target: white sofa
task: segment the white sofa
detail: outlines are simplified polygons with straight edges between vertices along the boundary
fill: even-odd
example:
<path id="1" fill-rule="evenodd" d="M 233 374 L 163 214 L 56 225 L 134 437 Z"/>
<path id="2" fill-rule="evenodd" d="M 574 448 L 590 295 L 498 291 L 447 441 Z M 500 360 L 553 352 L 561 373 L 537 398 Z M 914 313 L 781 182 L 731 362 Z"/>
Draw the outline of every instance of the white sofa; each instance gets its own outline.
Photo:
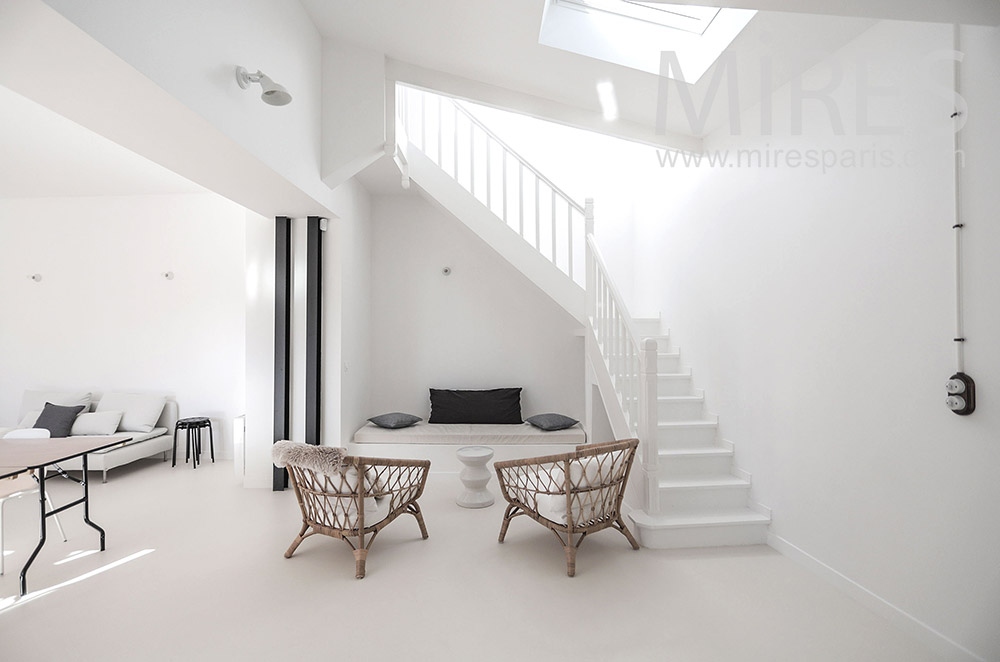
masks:
<path id="1" fill-rule="evenodd" d="M 133 439 L 124 445 L 93 453 L 88 456 L 88 470 L 102 472 L 103 481 L 107 483 L 107 470 L 163 452 L 164 461 L 172 448 L 175 424 L 179 416 L 178 404 L 173 400 L 165 399 L 158 417 L 151 430 L 131 429 L 124 428 L 149 427 L 130 424 L 135 418 L 123 406 L 123 417 L 116 434 L 128 434 Z M 46 402 L 66 406 L 85 405 L 82 414 L 96 412 L 100 401 L 87 392 L 47 391 L 29 391 L 24 393 L 16 427 L 31 427 L 35 424 L 32 416 L 36 416 Z M 156 407 L 156 401 L 164 396 L 143 396 L 127 394 L 108 394 L 108 397 L 117 398 L 119 402 L 133 402 L 135 407 L 146 409 L 146 418 L 152 420 L 150 407 Z M 65 470 L 82 470 L 82 460 L 77 458 L 59 464 Z M 0 428 L 0 437 L 13 428 Z"/>

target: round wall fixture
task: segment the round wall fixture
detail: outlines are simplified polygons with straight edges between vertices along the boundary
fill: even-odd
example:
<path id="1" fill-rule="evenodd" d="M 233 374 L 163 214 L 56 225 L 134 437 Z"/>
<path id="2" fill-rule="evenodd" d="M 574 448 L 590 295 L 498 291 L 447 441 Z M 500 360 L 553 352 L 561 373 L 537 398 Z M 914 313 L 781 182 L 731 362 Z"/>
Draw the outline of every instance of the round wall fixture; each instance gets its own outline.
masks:
<path id="1" fill-rule="evenodd" d="M 446 266 L 442 270 L 443 275 L 447 276 L 451 274 L 452 270 L 450 267 Z"/>
<path id="2" fill-rule="evenodd" d="M 289 92 L 281 85 L 274 82 L 271 78 L 264 74 L 259 70 L 254 73 L 249 73 L 242 65 L 236 68 L 236 79 L 239 86 L 243 89 L 248 89 L 252 83 L 257 83 L 261 85 L 262 91 L 261 98 L 265 103 L 275 106 L 281 106 L 286 105 L 291 102 L 292 98 Z"/>

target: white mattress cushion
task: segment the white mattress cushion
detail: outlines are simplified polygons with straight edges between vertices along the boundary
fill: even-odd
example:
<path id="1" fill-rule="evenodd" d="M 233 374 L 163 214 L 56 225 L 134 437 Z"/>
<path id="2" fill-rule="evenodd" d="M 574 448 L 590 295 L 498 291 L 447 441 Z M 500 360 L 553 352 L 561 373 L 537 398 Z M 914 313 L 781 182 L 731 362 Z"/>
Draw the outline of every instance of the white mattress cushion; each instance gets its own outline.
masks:
<path id="1" fill-rule="evenodd" d="M 578 425 L 563 430 L 553 431 L 544 431 L 527 424 L 444 424 L 418 423 L 410 427 L 398 429 L 384 429 L 369 423 L 358 430 L 352 439 L 356 443 L 419 444 L 486 445 L 563 444 L 575 446 L 586 442 L 586 434 Z"/>
<path id="2" fill-rule="evenodd" d="M 358 471 L 356 467 L 352 466 L 345 470 L 342 474 L 338 473 L 328 476 L 334 493 L 345 494 L 352 494 L 358 485 Z M 386 499 L 377 500 L 373 497 L 366 497 L 363 502 L 366 527 L 378 523 L 388 515 L 388 504 Z M 347 506 L 345 513 L 338 508 L 335 514 L 336 526 L 340 528 L 354 528 L 357 523 L 357 514 L 353 506 Z M 371 490 L 377 478 L 376 472 L 371 468 L 366 472 L 365 483 L 365 490 Z"/>
<path id="3" fill-rule="evenodd" d="M 130 441 L 126 442 L 124 446 L 135 444 L 162 436 L 169 433 L 168 428 L 155 428 L 149 432 L 135 432 L 125 433 L 130 437 Z M 109 449 L 105 449 L 100 451 L 96 451 L 95 454 L 107 453 L 123 446 L 116 446 Z"/>
<path id="4" fill-rule="evenodd" d="M 154 427 L 161 414 L 167 399 L 161 395 L 120 393 L 110 393 L 103 396 L 98 403 L 96 412 L 115 411 L 124 412 L 118 430 L 128 432 L 150 432 Z"/>
<path id="5" fill-rule="evenodd" d="M 29 412 L 42 410 L 46 402 L 63 406 L 74 406 L 83 405 L 86 412 L 92 400 L 92 392 L 80 392 L 37 390 L 24 390 L 19 417 L 24 418 Z"/>
<path id="6" fill-rule="evenodd" d="M 114 434 L 117 430 L 123 414 L 121 411 L 101 411 L 99 412 L 83 413 L 76 417 L 72 427 L 71 435 L 76 436 L 105 436 Z"/>
<path id="7" fill-rule="evenodd" d="M 618 469 L 619 462 L 607 456 L 591 456 L 571 461 L 569 467 L 570 486 L 576 489 L 596 487 L 612 477 Z M 603 516 L 606 507 L 612 505 L 610 487 L 577 493 L 573 496 L 569 510 L 575 524 L 582 525 L 589 521 Z M 567 525 L 567 498 L 565 493 L 559 494 L 536 494 L 535 499 L 538 514 L 554 522 Z M 558 464 L 547 471 L 555 485 L 565 484 L 565 470 L 562 465 Z M 526 492 L 522 497 L 528 497 Z"/>

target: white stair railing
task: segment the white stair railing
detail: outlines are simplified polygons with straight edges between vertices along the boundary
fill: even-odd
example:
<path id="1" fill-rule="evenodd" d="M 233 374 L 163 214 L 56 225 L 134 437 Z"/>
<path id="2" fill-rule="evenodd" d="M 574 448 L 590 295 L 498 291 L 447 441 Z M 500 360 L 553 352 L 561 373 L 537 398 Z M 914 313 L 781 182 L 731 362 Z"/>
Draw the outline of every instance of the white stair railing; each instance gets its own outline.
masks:
<path id="1" fill-rule="evenodd" d="M 586 208 L 575 201 L 516 152 L 455 99 L 399 84 L 396 88 L 398 114 L 410 142 L 447 174 L 476 198 L 525 241 L 572 280 L 582 287 L 586 284 L 583 264 L 585 260 Z"/>
<path id="2" fill-rule="evenodd" d="M 592 235 L 587 236 L 587 314 L 604 366 L 608 373 L 630 433 L 641 440 L 640 455 L 643 471 L 646 477 L 646 510 L 651 514 L 659 513 L 659 495 L 656 485 L 658 462 L 657 431 L 657 379 L 658 373 L 657 340 L 650 338 L 642 339 L 620 293 L 614 283 Z"/>

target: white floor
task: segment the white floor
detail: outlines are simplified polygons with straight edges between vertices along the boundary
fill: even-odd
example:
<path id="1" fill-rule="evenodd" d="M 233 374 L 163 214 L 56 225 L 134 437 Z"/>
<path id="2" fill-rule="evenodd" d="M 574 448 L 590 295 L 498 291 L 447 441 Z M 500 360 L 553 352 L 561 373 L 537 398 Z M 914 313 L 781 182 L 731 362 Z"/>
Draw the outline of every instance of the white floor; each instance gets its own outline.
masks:
<path id="1" fill-rule="evenodd" d="M 413 518 L 403 517 L 379 535 L 368 559 L 368 578 L 355 581 L 353 557 L 345 543 L 318 536 L 305 541 L 290 561 L 282 556 L 301 523 L 293 494 L 240 488 L 228 462 L 192 468 L 146 461 L 112 471 L 108 485 L 92 485 L 92 518 L 107 529 L 107 551 L 97 554 L 97 534 L 82 523 L 79 507 L 62 515 L 69 543 L 52 536 L 29 573 L 29 596 L 16 600 L 18 572 L 37 539 L 36 501 L 27 498 L 7 504 L 7 573 L 0 580 L 0 660 L 261 660 L 265 659 L 438 660 L 626 660 L 807 662 L 920 661 L 939 659 L 890 623 L 768 547 L 673 551 L 631 550 L 621 534 L 606 530 L 583 543 L 575 579 L 565 576 L 564 556 L 553 535 L 525 517 L 514 521 L 503 546 L 496 542 L 503 507 L 498 503 L 484 510 L 464 510 L 453 504 L 459 484 L 455 475 L 432 475 L 422 502 L 430 538 L 422 541 Z M 70 500 L 75 486 L 61 479 L 51 482 L 56 504 Z"/>

